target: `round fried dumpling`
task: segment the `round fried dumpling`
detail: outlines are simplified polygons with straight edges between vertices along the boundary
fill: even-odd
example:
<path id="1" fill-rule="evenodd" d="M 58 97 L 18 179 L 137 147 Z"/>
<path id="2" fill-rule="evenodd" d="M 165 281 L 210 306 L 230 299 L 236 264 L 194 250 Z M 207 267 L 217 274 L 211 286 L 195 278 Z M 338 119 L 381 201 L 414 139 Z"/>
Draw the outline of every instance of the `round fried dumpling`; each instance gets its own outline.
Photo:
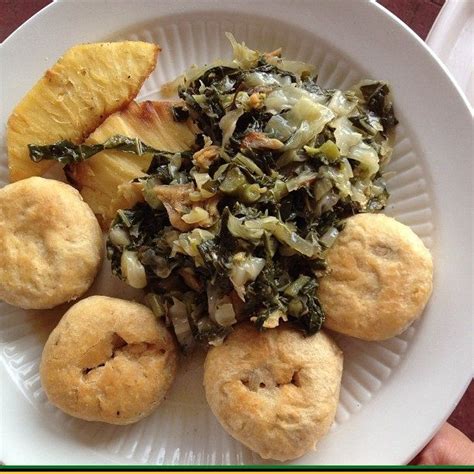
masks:
<path id="1" fill-rule="evenodd" d="M 316 444 L 328 431 L 334 419 L 339 397 L 343 360 L 342 353 L 330 337 L 322 331 L 308 337 L 289 327 L 279 327 L 261 332 L 252 324 L 238 325 L 222 345 L 210 349 L 205 362 L 204 381 L 206 397 L 212 411 L 227 432 L 263 458 L 284 461 L 297 458 L 314 448 Z"/>
<path id="2" fill-rule="evenodd" d="M 41 309 L 50 308 L 79 297 L 90 287 L 100 267 L 103 250 L 103 241 L 101 229 L 92 211 L 82 198 L 77 190 L 62 182 L 37 177 L 33 177 L 6 186 L 0 190 L 0 299 L 10 304 L 26 309 Z"/>
<path id="3" fill-rule="evenodd" d="M 328 274 L 321 279 L 318 294 L 321 303 L 326 315 L 325 326 L 335 331 L 366 340 L 384 340 L 402 333 L 414 320 L 420 316 L 432 292 L 433 266 L 431 255 L 421 240 L 409 227 L 383 214 L 360 214 L 349 218 L 345 222 L 345 226 L 333 245 L 327 252 Z"/>
<path id="4" fill-rule="evenodd" d="M 93 296 L 80 301 L 70 308 L 50 335 L 44 349 L 40 368 L 41 382 L 50 402 L 68 414 L 89 421 L 99 421 L 121 425 L 133 423 L 147 416 L 160 404 L 171 385 L 177 371 L 177 352 L 174 339 L 162 322 L 157 320 L 151 310 L 138 303 L 102 296 Z"/>

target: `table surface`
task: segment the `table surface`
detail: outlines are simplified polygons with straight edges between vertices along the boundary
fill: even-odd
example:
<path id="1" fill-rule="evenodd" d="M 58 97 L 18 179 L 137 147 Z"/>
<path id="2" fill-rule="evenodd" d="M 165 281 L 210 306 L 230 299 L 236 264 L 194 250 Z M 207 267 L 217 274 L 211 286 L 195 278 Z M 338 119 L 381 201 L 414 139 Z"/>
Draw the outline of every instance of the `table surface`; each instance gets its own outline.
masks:
<path id="1" fill-rule="evenodd" d="M 430 29 L 446 0 L 379 0 L 379 2 L 396 15 L 418 34 L 422 39 L 426 38 Z M 51 2 L 50 0 L 0 0 L 0 41 L 2 41 L 17 28 L 35 13 Z M 472 381 L 462 399 L 450 417 L 448 421 L 466 434 L 470 439 L 474 440 L 474 385 Z"/>

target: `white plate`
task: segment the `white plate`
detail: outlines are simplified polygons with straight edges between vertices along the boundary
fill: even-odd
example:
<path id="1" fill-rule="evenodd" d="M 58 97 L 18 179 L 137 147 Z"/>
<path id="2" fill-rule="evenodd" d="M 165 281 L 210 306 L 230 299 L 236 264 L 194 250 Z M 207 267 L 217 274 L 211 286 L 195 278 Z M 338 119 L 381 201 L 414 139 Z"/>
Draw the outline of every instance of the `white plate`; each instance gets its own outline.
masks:
<path id="1" fill-rule="evenodd" d="M 157 69 L 141 92 L 141 97 L 154 97 L 159 84 L 175 76 L 192 63 L 203 63 L 230 51 L 222 32 L 229 31 L 252 46 L 266 51 L 282 45 L 287 57 L 316 63 L 323 86 L 346 87 L 364 77 L 387 79 L 393 84 L 397 115 L 400 121 L 392 167 L 398 174 L 388 183 L 392 194 L 387 212 L 412 227 L 432 250 L 436 266 L 434 293 L 421 321 L 398 337 L 382 343 L 366 343 L 348 338 L 338 337 L 346 355 L 341 399 L 334 427 L 315 452 L 295 461 L 304 464 L 404 464 L 414 456 L 454 408 L 472 375 L 472 227 L 472 153 L 470 137 L 471 114 L 447 72 L 410 30 L 380 6 L 369 2 L 336 0 L 308 1 L 213 0 L 101 1 L 90 2 L 57 2 L 42 11 L 6 40 L 2 48 L 3 95 L 2 104 L 2 128 L 11 109 L 47 68 L 71 45 L 81 42 L 126 38 L 158 41 L 163 49 Z M 0 308 L 2 427 L 1 459 L 8 464 L 17 463 L 111 463 L 220 464 L 261 463 L 260 459 L 229 437 L 212 416 L 204 400 L 200 356 L 184 361 L 177 381 L 163 405 L 149 418 L 128 428 L 83 422 L 67 416 L 48 404 L 39 384 L 38 363 L 44 341 L 65 308 L 38 313 L 19 311 L 2 304 Z M 119 287 L 110 290 L 106 269 L 92 291 L 122 294 Z M 7 183 L 5 149 L 0 160 L 0 184 Z"/>

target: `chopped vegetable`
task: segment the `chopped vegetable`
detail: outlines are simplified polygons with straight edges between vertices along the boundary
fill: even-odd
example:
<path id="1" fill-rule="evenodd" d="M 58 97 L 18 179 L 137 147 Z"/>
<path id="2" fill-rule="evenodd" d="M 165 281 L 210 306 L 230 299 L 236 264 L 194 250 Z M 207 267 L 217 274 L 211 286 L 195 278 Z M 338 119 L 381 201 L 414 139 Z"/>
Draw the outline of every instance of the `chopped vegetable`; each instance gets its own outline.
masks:
<path id="1" fill-rule="evenodd" d="M 286 61 L 277 54 L 264 54 L 251 50 L 228 35 L 234 51 L 234 60 L 191 69 L 173 83 L 185 104 L 174 113 L 183 120 L 189 116 L 201 130 L 193 150 L 173 154 L 151 149 L 146 144 L 122 137 L 92 148 L 61 144 L 50 147 L 30 147 L 33 159 L 54 158 L 61 161 L 86 159 L 100 147 L 114 146 L 134 154 L 150 152 L 154 157 L 146 175 L 137 179 L 145 199 L 133 208 L 119 211 L 110 231 L 107 247 L 114 273 L 136 287 L 146 286 L 151 307 L 173 327 L 181 346 L 191 348 L 192 341 L 219 344 L 237 321 L 249 319 L 260 328 L 272 329 L 287 320 L 307 334 L 317 333 L 324 321 L 324 313 L 316 296 L 318 280 L 326 270 L 325 253 L 336 239 L 346 217 L 362 212 L 374 212 L 384 208 L 388 196 L 382 171 L 391 154 L 390 135 L 396 122 L 389 86 L 383 82 L 365 81 L 348 91 L 325 89 L 318 84 L 313 68 L 303 63 Z"/>
<path id="2" fill-rule="evenodd" d="M 143 143 L 139 140 L 135 138 L 130 138 L 119 135 L 115 135 L 102 144 L 93 144 L 89 145 L 83 144 L 78 145 L 66 140 L 58 142 L 52 145 L 28 145 L 31 160 L 37 163 L 43 160 L 55 160 L 64 165 L 78 163 L 89 158 L 103 150 L 110 149 L 132 153 L 140 156 L 146 153 L 160 153 L 160 151 Z"/>

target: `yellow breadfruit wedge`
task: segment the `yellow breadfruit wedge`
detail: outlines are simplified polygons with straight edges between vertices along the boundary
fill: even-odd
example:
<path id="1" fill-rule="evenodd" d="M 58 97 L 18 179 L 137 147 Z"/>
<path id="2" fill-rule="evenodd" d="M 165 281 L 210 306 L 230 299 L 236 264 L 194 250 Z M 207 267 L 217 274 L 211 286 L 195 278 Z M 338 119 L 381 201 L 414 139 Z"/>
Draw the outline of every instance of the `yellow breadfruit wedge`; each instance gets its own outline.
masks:
<path id="1" fill-rule="evenodd" d="M 7 128 L 7 142 L 10 177 L 12 182 L 33 176 L 44 174 L 54 163 L 49 161 L 34 163 L 29 159 L 27 144 L 47 145 L 65 139 L 79 143 L 86 137 L 111 114 L 125 107 L 136 96 L 144 81 L 155 67 L 159 48 L 156 44 L 142 42 L 127 41 L 123 42 L 86 44 L 71 47 L 44 75 L 26 95 L 16 107 L 9 118 Z"/>
<path id="2" fill-rule="evenodd" d="M 144 174 L 150 164 L 152 155 L 148 154 L 139 156 L 121 151 L 105 150 L 83 162 L 66 166 L 66 173 L 70 182 L 79 189 L 84 199 L 96 214 L 103 227 L 107 227 L 115 215 L 117 209 L 133 205 L 133 187 L 123 185 Z M 195 130 L 191 121 L 178 122 L 173 119 L 172 107 L 177 102 L 169 101 L 160 101 L 156 102 L 146 101 L 141 103 L 131 102 L 127 108 L 110 116 L 106 121 L 91 134 L 85 143 L 91 144 L 102 143 L 114 135 L 122 135 L 132 138 L 136 138 L 158 150 L 179 152 L 189 149 L 195 139 Z"/>

